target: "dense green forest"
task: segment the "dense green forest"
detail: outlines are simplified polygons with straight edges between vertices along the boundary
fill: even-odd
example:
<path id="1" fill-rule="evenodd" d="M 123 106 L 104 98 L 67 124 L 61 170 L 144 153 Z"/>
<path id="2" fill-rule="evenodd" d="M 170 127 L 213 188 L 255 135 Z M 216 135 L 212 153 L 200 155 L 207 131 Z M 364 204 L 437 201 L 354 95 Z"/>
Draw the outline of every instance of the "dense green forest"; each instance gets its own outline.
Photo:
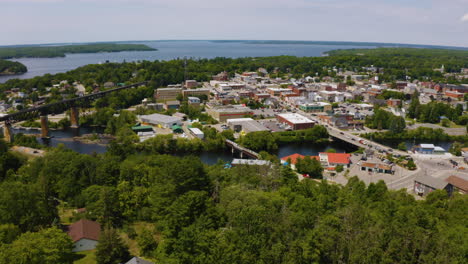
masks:
<path id="1" fill-rule="evenodd" d="M 0 76 L 2 75 L 6 75 L 21 74 L 27 72 L 27 70 L 26 66 L 18 62 L 16 62 L 5 60 L 0 59 Z"/>
<path id="2" fill-rule="evenodd" d="M 117 234 L 123 232 L 135 241 L 138 248 L 137 254 L 162 263 L 465 263 L 468 251 L 468 196 L 456 195 L 450 199 L 445 191 L 435 191 L 424 200 L 417 200 L 405 191 L 391 191 L 381 182 L 367 186 L 356 178 L 350 178 L 348 184 L 343 186 L 307 179 L 300 182 L 292 170 L 277 163 L 271 168 L 243 166 L 225 169 L 223 163 L 207 167 L 195 156 L 178 157 L 158 154 L 130 153 L 111 149 L 127 143 L 117 141 L 106 154 L 85 155 L 61 148 L 54 149 L 44 157 L 26 161 L 7 151 L 5 143 L 0 142 L 2 172 L 0 179 L 0 263 L 69 263 L 80 257 L 70 253 L 71 241 L 60 229 L 60 222 L 69 222 L 83 217 L 99 221 L 105 228 L 96 256 L 100 259 L 113 260 L 116 264 L 130 253 Z M 71 208 L 86 208 L 88 212 L 60 219 L 59 208 L 65 205 Z M 135 229 L 135 225 L 145 223 L 145 229 Z"/>
<path id="3" fill-rule="evenodd" d="M 64 57 L 66 53 L 88 53 L 109 52 L 132 51 L 151 51 L 156 49 L 147 46 L 142 44 L 126 44 L 104 43 L 97 44 L 70 45 L 58 46 L 30 46 L 8 47 L 0 47 L 0 59 L 25 58 L 23 57 L 37 58 Z"/>

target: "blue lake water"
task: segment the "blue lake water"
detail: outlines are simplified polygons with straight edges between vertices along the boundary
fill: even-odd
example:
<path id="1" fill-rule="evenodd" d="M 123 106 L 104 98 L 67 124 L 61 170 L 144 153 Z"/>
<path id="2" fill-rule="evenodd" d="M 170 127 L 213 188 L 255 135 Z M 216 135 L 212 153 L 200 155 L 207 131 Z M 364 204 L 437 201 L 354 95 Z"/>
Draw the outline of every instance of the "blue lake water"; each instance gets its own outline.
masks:
<path id="1" fill-rule="evenodd" d="M 242 57 L 258 57 L 288 55 L 302 57 L 309 56 L 313 57 L 322 56 L 324 52 L 336 49 L 367 48 L 375 48 L 375 46 L 330 45 L 292 44 L 248 44 L 241 42 L 224 42 L 202 41 L 150 41 L 146 42 L 137 42 L 158 49 L 157 51 L 139 51 L 107 53 L 67 54 L 66 57 L 52 58 L 31 58 L 13 59 L 27 66 L 28 72 L 22 75 L 10 76 L 0 76 L 0 83 L 15 78 L 25 79 L 43 75 L 48 73 L 53 74 L 68 71 L 84 65 L 109 62 L 138 61 L 146 60 L 150 61 L 159 60 L 169 60 L 177 58 L 189 57 L 194 58 L 204 58 L 227 57 L 235 58 Z"/>

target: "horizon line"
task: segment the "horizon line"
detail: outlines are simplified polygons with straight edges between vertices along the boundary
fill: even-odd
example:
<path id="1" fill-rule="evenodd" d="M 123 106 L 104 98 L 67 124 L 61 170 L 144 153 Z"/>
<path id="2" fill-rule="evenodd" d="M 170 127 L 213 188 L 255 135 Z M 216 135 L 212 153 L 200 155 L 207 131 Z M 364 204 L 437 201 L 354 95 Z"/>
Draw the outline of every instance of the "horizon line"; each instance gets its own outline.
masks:
<path id="1" fill-rule="evenodd" d="M 152 40 L 120 40 L 98 41 L 69 42 L 38 43 L 28 44 L 14 44 L 0 45 L 0 48 L 9 47 L 28 47 L 33 46 L 56 45 L 75 45 L 86 44 L 109 43 L 115 43 L 148 42 L 158 42 L 181 41 L 206 41 L 215 42 L 217 41 L 236 42 L 298 42 L 297 44 L 302 44 L 300 42 L 309 43 L 317 42 L 318 43 L 324 42 L 331 43 L 354 43 L 362 45 L 365 44 L 374 44 L 371 46 L 386 45 L 411 47 L 412 46 L 422 48 L 426 47 L 443 48 L 468 49 L 468 46 L 454 46 L 434 44 L 427 44 L 405 43 L 383 42 L 365 41 L 327 40 L 285 40 L 263 39 L 154 39 Z M 295 43 L 291 43 L 292 45 Z"/>

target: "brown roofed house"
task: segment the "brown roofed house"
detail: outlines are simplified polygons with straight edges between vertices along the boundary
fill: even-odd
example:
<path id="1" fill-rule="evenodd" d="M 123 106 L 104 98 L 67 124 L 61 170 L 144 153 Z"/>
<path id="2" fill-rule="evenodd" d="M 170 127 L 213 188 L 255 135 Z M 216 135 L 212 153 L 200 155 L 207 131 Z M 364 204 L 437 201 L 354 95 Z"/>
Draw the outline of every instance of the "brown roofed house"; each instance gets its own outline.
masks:
<path id="1" fill-rule="evenodd" d="M 449 176 L 445 181 L 452 185 L 454 188 L 454 190 L 459 192 L 463 194 L 467 194 L 468 192 L 468 181 L 457 176 L 452 176 L 454 175 L 450 176 Z"/>
<path id="2" fill-rule="evenodd" d="M 95 249 L 96 245 L 97 245 L 101 229 L 101 227 L 99 223 L 86 219 L 82 219 L 72 224 L 68 228 L 68 234 L 74 242 L 74 247 L 73 252 L 77 252 Z"/>

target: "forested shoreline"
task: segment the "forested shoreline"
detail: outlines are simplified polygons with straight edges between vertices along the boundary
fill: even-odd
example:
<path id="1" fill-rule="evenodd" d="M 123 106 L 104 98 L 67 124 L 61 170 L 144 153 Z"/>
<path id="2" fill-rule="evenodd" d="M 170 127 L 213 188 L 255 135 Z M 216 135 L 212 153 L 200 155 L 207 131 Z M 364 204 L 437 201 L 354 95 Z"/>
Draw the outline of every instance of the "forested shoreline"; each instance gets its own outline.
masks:
<path id="1" fill-rule="evenodd" d="M 22 74 L 26 72 L 27 72 L 27 70 L 26 66 L 21 63 L 12 61 L 4 60 L 0 59 L 0 76 L 5 75 L 11 75 Z"/>
<path id="2" fill-rule="evenodd" d="M 51 46 L 34 46 L 0 47 L 0 59 L 27 58 L 41 58 L 64 57 L 68 53 L 88 53 L 109 52 L 132 51 L 151 51 L 158 50 L 143 44 L 126 44 L 104 43 L 97 43 L 95 44 L 69 45 L 57 46 L 49 45 Z"/>

